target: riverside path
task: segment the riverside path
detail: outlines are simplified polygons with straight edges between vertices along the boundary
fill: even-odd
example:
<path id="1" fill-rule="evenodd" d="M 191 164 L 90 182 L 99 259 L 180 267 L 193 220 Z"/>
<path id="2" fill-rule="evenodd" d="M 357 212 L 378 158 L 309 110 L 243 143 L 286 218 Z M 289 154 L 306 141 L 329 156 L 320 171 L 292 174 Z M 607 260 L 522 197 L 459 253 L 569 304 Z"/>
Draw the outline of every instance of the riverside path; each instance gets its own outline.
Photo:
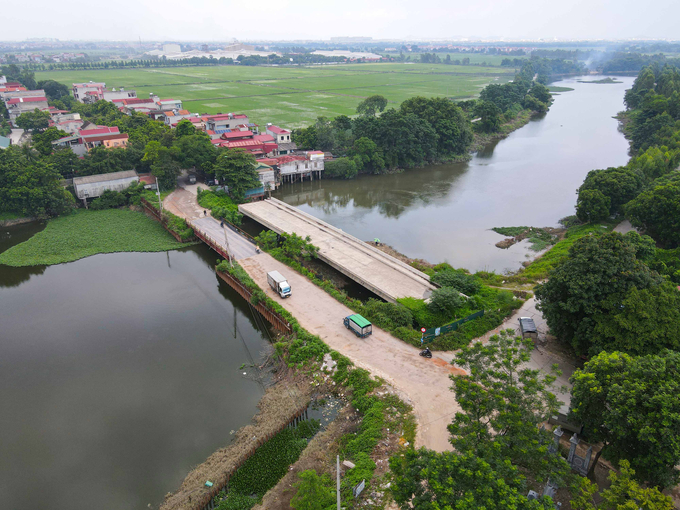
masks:
<path id="1" fill-rule="evenodd" d="M 240 212 L 279 234 L 288 234 L 295 233 L 302 237 L 310 236 L 312 244 L 319 247 L 319 258 L 358 283 L 388 301 L 393 302 L 402 297 L 413 297 L 426 300 L 436 287 L 430 281 L 427 275 L 354 237 L 339 229 L 279 200 L 273 198 L 239 205 Z"/>

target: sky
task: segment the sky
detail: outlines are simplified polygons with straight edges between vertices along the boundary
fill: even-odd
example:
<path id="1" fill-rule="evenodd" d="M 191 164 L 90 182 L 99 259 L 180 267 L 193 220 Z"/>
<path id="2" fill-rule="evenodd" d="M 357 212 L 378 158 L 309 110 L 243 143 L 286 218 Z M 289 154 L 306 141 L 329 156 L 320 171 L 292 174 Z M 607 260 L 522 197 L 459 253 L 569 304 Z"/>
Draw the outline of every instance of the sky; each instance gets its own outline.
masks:
<path id="1" fill-rule="evenodd" d="M 367 36 L 375 39 L 412 40 L 505 38 L 509 40 L 598 39 L 680 39 L 677 21 L 680 17 L 680 0 L 659 0 L 651 4 L 636 0 L 432 0 L 420 2 L 411 0 L 234 0 L 122 0 L 71 4 L 49 0 L 32 0 L 30 8 L 10 3 L 3 9 L 13 22 L 1 24 L 0 40 L 24 40 L 28 38 L 45 37 L 67 40 L 118 40 L 190 41 L 305 40 L 327 40 L 333 36 Z"/>

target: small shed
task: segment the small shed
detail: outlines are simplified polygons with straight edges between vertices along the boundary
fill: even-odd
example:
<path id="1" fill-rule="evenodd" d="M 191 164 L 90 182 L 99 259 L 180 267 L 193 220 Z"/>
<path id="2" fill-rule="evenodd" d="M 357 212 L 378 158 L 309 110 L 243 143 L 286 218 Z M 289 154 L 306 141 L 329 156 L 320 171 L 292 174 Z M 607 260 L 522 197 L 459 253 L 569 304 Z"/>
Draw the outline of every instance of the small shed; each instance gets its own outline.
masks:
<path id="1" fill-rule="evenodd" d="M 136 170 L 123 171 L 104 174 L 100 174 L 73 178 L 73 184 L 75 193 L 78 199 L 84 200 L 101 196 L 105 190 L 117 191 L 119 192 L 127 189 L 132 183 L 140 181 Z"/>
<path id="2" fill-rule="evenodd" d="M 528 317 L 520 317 L 519 322 L 520 327 L 520 331 L 522 338 L 530 338 L 534 340 L 534 341 L 538 339 L 538 332 L 533 319 Z"/>

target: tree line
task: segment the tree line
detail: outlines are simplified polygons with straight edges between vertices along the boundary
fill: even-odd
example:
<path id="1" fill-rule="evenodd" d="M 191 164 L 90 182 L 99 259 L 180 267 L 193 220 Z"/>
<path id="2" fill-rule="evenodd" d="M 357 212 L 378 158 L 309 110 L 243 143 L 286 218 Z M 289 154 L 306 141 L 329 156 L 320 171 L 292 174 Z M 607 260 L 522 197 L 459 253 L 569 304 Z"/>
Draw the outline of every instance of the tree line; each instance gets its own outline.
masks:
<path id="1" fill-rule="evenodd" d="M 630 142 L 633 155 L 626 166 L 590 171 L 579 189 L 576 214 L 583 221 L 598 221 L 613 215 L 624 216 L 635 226 L 642 229 L 664 248 L 673 249 L 680 245 L 680 175 L 677 171 L 680 160 L 680 72 L 676 66 L 653 64 L 642 69 L 636 79 L 632 88 L 626 92 L 625 102 L 628 109 L 623 115 L 624 131 Z M 680 284 L 680 275 L 675 275 L 675 279 Z"/>
<path id="2" fill-rule="evenodd" d="M 405 101 L 397 108 L 387 108 L 389 100 L 379 95 L 368 97 L 358 105 L 356 119 L 343 115 L 330 119 L 321 116 L 312 126 L 293 130 L 292 137 L 298 148 L 308 150 L 317 149 L 332 153 L 339 158 L 326 163 L 325 175 L 329 177 L 352 178 L 359 173 L 380 173 L 419 167 L 436 162 L 448 161 L 467 156 L 475 132 L 492 133 L 499 131 L 503 123 L 511 121 L 526 109 L 536 112 L 547 112 L 552 99 L 546 87 L 533 81 L 535 70 L 532 62 L 526 62 L 513 81 L 503 85 L 491 84 L 482 91 L 479 100 L 469 100 L 456 103 L 446 98 L 413 97 Z"/>

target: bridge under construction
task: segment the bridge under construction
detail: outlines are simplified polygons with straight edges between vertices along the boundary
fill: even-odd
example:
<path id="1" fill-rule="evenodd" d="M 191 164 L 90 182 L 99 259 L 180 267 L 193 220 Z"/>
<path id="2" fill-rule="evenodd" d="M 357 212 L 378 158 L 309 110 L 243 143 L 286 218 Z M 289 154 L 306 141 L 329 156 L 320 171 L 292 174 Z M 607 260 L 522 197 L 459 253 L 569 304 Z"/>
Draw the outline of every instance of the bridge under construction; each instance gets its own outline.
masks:
<path id="1" fill-rule="evenodd" d="M 427 299 L 436 287 L 430 282 L 428 276 L 405 263 L 377 249 L 337 228 L 279 200 L 271 198 L 266 200 L 239 205 L 239 212 L 281 235 L 295 233 L 303 238 L 309 235 L 312 243 L 319 248 L 318 257 L 331 266 L 384 299 L 391 302 L 403 297 L 411 297 Z"/>

